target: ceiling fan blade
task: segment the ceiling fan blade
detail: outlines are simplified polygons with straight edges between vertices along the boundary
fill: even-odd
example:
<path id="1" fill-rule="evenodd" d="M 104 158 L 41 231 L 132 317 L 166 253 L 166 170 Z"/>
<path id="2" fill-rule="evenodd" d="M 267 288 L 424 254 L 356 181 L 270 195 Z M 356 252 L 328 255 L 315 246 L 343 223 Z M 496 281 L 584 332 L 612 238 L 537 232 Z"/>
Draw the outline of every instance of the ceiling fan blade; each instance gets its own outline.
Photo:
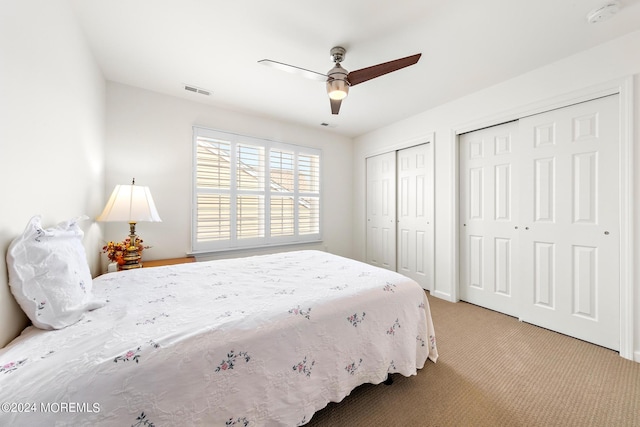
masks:
<path id="1" fill-rule="evenodd" d="M 351 86 L 364 82 L 383 75 L 406 67 L 417 63 L 421 56 L 421 53 L 372 66 L 350 72 L 347 78 Z"/>
<path id="2" fill-rule="evenodd" d="M 295 66 L 267 59 L 259 60 L 258 63 L 291 73 L 300 75 L 306 78 L 323 82 L 327 82 L 327 75 Z"/>
<path id="3" fill-rule="evenodd" d="M 339 112 L 342 100 L 340 100 L 330 99 L 331 107 L 332 114 L 337 115 Z"/>

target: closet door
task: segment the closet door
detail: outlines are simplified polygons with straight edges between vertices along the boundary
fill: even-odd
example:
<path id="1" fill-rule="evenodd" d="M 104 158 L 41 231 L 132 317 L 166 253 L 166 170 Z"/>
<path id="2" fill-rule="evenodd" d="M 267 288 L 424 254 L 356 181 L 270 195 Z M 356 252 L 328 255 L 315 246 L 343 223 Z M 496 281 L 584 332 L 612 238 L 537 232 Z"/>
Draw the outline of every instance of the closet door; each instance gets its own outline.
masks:
<path id="1" fill-rule="evenodd" d="M 518 197 L 519 193 L 517 176 L 518 170 L 518 141 L 514 140 L 518 132 L 518 122 L 512 122 L 461 135 L 459 139 L 460 201 L 460 298 L 465 301 L 515 316 L 519 314 L 518 292 L 521 288 L 518 270 Z"/>
<path id="2" fill-rule="evenodd" d="M 515 122 L 460 135 L 460 298 L 466 301 L 518 317 L 524 321 L 616 350 L 620 348 L 620 204 L 618 164 L 619 150 L 619 98 L 614 95 L 520 119 Z"/>
<path id="3" fill-rule="evenodd" d="M 395 152 L 391 152 L 368 158 L 366 162 L 367 190 L 367 198 L 366 202 L 367 210 L 366 261 L 373 265 L 396 271 L 396 157 Z"/>
<path id="4" fill-rule="evenodd" d="M 423 144 L 413 147 L 397 151 L 397 271 L 413 279 L 426 289 L 431 289 L 429 267 L 427 262 L 432 253 L 433 240 L 430 195 L 432 184 L 428 170 L 427 161 L 431 145 Z"/>
<path id="5" fill-rule="evenodd" d="M 520 123 L 523 152 L 522 173 L 521 234 L 522 272 L 520 281 L 524 288 L 523 308 L 520 316 L 522 320 L 610 348 L 618 350 L 620 325 L 619 184 L 618 164 L 619 142 L 618 96 L 614 95 L 521 119 Z"/>

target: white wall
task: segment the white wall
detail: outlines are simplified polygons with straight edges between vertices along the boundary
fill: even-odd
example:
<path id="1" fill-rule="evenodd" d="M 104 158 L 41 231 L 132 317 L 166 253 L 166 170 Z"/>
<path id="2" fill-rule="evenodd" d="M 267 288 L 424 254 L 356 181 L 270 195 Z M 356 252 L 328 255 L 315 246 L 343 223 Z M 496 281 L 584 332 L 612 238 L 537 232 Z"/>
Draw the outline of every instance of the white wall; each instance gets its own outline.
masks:
<path id="1" fill-rule="evenodd" d="M 383 150 L 387 146 L 433 132 L 435 133 L 435 171 L 436 277 L 434 294 L 446 299 L 455 300 L 457 285 L 457 256 L 455 252 L 456 224 L 456 193 L 454 172 L 457 162 L 455 146 L 455 131 L 464 128 L 469 128 L 471 124 L 489 124 L 497 117 L 506 117 L 509 111 L 524 110 L 529 106 L 628 76 L 634 76 L 635 132 L 633 136 L 634 145 L 640 140 L 638 134 L 640 119 L 640 92 L 638 83 L 640 76 L 640 32 L 636 32 L 510 80 L 417 115 L 357 138 L 354 143 L 354 258 L 364 259 L 365 223 L 365 163 L 364 159 L 368 153 Z M 634 266 L 640 266 L 640 221 L 636 213 L 634 220 Z M 636 360 L 640 361 L 640 315 L 636 314 L 634 322 L 635 337 L 634 346 Z M 636 267 L 634 289 L 634 312 L 640 314 L 640 299 L 639 272 Z M 635 173 L 635 213 L 640 212 L 640 173 Z M 634 164 L 636 171 L 640 165 L 640 150 L 635 148 Z M 422 82 L 421 84 L 437 84 L 437 82 Z"/>
<path id="2" fill-rule="evenodd" d="M 28 221 L 33 215 L 42 214 L 44 227 L 52 226 L 61 221 L 84 214 L 95 218 L 104 203 L 103 156 L 105 101 L 105 86 L 103 77 L 85 43 L 72 11 L 66 0 L 1 0 L 0 6 L 0 198 L 2 205 L 0 220 L 0 250 L 4 255 L 12 239 L 23 231 Z M 7 282 L 5 256 L 0 258 L 0 341 L 0 348 L 26 325 L 26 319 L 10 294 Z M 94 275 L 99 271 L 99 253 L 97 249 L 101 238 L 101 230 L 92 220 L 83 224 L 90 266 Z"/>
<path id="3" fill-rule="evenodd" d="M 107 84 L 107 115 L 106 186 L 108 194 L 116 184 L 128 184 L 134 176 L 137 184 L 149 186 L 163 223 L 139 223 L 136 227 L 138 234 L 151 248 L 143 253 L 143 260 L 183 257 L 191 250 L 190 241 L 192 189 L 192 126 L 196 125 L 278 141 L 320 148 L 323 153 L 323 243 L 304 245 L 304 248 L 320 249 L 348 257 L 352 255 L 351 227 L 352 209 L 352 140 L 321 129 L 311 129 L 212 107 L 201 103 L 164 95 L 112 82 Z M 107 223 L 105 238 L 112 240 L 121 240 L 129 233 L 127 224 Z M 240 251 L 216 255 L 209 258 L 236 256 L 267 252 L 263 251 Z M 284 250 L 301 247 L 279 247 L 278 250 Z"/>

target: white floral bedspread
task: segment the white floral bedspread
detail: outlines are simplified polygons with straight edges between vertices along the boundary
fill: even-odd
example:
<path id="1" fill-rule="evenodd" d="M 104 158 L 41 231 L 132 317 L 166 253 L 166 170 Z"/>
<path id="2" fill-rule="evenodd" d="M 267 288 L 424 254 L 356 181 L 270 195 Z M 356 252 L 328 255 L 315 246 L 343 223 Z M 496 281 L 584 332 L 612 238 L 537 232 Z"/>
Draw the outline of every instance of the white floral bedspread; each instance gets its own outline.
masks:
<path id="1" fill-rule="evenodd" d="M 437 360 L 434 330 L 427 300 L 421 286 L 399 274 L 319 251 L 301 251 L 278 254 L 144 269 L 107 274 L 94 279 L 94 296 L 108 300 L 108 305 L 87 314 L 79 323 L 61 330 L 45 331 L 30 327 L 0 352 L 0 425 L 139 426 L 301 426 L 330 401 L 340 401 L 360 384 L 384 382 L 389 372 L 412 376 L 428 359 Z"/>

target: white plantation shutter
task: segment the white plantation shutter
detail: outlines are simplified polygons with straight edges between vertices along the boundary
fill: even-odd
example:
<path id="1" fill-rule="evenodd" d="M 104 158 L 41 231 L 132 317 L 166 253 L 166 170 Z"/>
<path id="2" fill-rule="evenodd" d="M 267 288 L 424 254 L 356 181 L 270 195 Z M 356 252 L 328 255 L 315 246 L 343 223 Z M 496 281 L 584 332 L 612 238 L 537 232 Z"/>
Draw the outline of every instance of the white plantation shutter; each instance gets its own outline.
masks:
<path id="1" fill-rule="evenodd" d="M 236 234 L 236 239 L 242 239 L 261 238 L 265 236 L 265 218 L 264 195 L 265 169 L 265 148 L 259 145 L 253 145 L 238 143 L 236 147 Z"/>
<path id="2" fill-rule="evenodd" d="M 197 220 L 198 224 L 197 231 L 197 237 L 198 241 L 206 241 L 227 240 L 231 238 L 230 227 L 230 198 L 228 195 L 206 194 L 198 194 L 197 205 Z"/>
<path id="3" fill-rule="evenodd" d="M 321 240 L 320 150 L 227 133 L 194 126 L 194 193 L 192 245 L 193 252 L 203 252 L 230 249 L 317 241 Z"/>
<path id="4" fill-rule="evenodd" d="M 196 239 L 200 241 L 208 241 L 227 240 L 231 238 L 230 227 L 230 146 L 230 142 L 207 138 L 203 138 L 198 141 L 196 149 L 197 153 L 196 160 L 198 173 L 197 178 L 197 188 L 201 189 L 196 196 L 197 234 Z"/>
<path id="5" fill-rule="evenodd" d="M 319 191 L 320 189 L 320 156 L 315 154 L 300 153 L 298 159 L 298 167 L 299 171 L 298 176 L 299 182 L 298 215 L 299 233 L 302 235 L 312 235 L 319 233 L 320 203 Z"/>
<path id="6" fill-rule="evenodd" d="M 286 197 L 272 196 L 270 206 L 271 219 L 270 223 L 271 233 L 272 236 L 293 236 L 295 233 L 295 210 L 293 200 L 291 197 Z"/>
<path id="7" fill-rule="evenodd" d="M 295 235 L 295 205 L 294 201 L 295 193 L 295 155 L 293 151 L 288 151 L 273 149 L 270 152 L 270 189 L 271 193 L 270 202 L 270 210 L 271 216 L 270 227 L 272 236 L 291 236 Z"/>

